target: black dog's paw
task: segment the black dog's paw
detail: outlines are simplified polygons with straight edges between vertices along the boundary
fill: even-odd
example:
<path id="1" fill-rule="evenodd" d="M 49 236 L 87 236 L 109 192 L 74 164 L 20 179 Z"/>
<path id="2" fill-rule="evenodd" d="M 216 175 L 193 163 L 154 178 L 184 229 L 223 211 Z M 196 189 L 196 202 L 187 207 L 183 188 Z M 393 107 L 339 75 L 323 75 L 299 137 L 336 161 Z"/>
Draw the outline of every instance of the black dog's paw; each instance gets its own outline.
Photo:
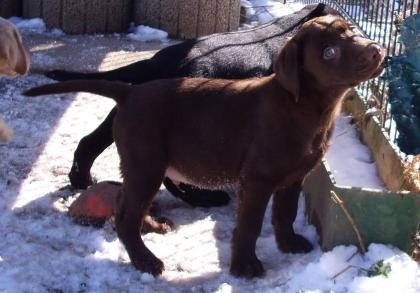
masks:
<path id="1" fill-rule="evenodd" d="M 283 238 L 277 240 L 277 243 L 280 250 L 285 253 L 307 253 L 311 251 L 313 249 L 313 245 L 306 239 L 302 236 L 298 234 L 293 234 L 287 237 L 281 237 Z"/>
<path id="2" fill-rule="evenodd" d="M 89 172 L 85 173 L 85 174 L 73 166 L 68 176 L 71 184 L 74 188 L 79 189 L 86 189 L 86 188 L 94 183 L 94 181 L 91 176 Z"/>
<path id="3" fill-rule="evenodd" d="M 234 260 L 233 259 L 230 268 L 230 273 L 235 276 L 238 277 L 244 277 L 248 279 L 250 279 L 256 277 L 260 277 L 264 276 L 265 272 L 262 264 L 256 256 L 255 256 L 244 259 L 240 259 Z"/>
<path id="4" fill-rule="evenodd" d="M 181 199 L 193 206 L 198 207 L 212 207 L 223 206 L 228 204 L 230 200 L 230 196 L 226 192 L 219 190 L 213 190 L 199 189 L 187 184 L 180 184 L 179 187 L 183 192 Z"/>

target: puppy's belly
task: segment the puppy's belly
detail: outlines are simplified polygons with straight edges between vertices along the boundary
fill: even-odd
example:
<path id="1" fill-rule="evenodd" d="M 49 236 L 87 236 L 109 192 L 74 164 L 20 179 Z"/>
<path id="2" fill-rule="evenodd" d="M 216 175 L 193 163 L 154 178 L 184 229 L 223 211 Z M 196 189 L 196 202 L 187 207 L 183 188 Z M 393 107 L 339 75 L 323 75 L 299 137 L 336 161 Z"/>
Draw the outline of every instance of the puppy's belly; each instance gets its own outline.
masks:
<path id="1" fill-rule="evenodd" d="M 204 176 L 200 177 L 190 176 L 183 174 L 172 166 L 169 166 L 165 172 L 165 177 L 169 178 L 176 183 L 180 183 L 180 182 L 188 184 L 193 185 L 200 188 L 213 189 L 233 188 L 237 186 L 236 181 L 228 176 Z"/>

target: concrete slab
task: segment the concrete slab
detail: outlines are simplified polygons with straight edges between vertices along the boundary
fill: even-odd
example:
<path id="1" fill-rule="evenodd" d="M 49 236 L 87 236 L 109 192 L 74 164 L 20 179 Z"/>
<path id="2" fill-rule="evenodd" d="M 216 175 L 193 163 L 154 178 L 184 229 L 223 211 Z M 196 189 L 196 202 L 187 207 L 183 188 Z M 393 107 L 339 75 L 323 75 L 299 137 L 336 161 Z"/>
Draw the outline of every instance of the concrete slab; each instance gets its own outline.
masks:
<path id="1" fill-rule="evenodd" d="M 64 35 L 50 33 L 23 32 L 22 36 L 26 47 L 29 49 L 32 58 L 31 69 L 31 73 L 42 73 L 50 70 L 59 69 L 63 69 L 71 71 L 91 72 L 102 71 L 106 71 L 127 65 L 142 59 L 148 58 L 154 55 L 160 49 L 177 42 L 174 39 L 167 42 L 142 42 L 132 40 L 121 34 L 101 35 Z"/>

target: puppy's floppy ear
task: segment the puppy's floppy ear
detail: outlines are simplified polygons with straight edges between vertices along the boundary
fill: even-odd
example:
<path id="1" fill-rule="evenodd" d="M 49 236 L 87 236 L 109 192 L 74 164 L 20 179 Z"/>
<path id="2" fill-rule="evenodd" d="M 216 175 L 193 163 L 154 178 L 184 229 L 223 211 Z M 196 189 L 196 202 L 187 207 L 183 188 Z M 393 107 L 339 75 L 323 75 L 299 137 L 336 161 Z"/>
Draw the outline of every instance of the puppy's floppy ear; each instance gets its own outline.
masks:
<path id="1" fill-rule="evenodd" d="M 30 57 L 24 46 L 23 46 L 21 37 L 17 31 L 15 30 L 13 34 L 16 41 L 17 46 L 17 50 L 16 55 L 17 53 L 16 59 L 15 70 L 18 74 L 23 75 L 27 73 L 29 69 L 30 61 Z"/>
<path id="2" fill-rule="evenodd" d="M 296 102 L 298 101 L 300 84 L 299 83 L 299 43 L 294 39 L 289 40 L 281 51 L 274 65 L 274 71 L 277 79 L 282 87 L 292 94 L 295 98 Z"/>

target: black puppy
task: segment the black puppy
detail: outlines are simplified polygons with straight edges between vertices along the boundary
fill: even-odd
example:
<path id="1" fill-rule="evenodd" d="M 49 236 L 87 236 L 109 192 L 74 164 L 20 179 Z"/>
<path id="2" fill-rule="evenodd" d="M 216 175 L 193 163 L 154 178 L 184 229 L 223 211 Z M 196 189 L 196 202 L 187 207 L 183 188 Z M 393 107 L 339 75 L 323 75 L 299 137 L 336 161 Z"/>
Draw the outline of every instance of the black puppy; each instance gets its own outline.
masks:
<path id="1" fill-rule="evenodd" d="M 313 18 L 333 12 L 330 8 L 326 8 L 324 4 L 309 5 L 292 15 L 277 19 L 265 25 L 249 30 L 230 33 L 220 33 L 194 40 L 190 40 L 162 49 L 152 57 L 115 70 L 99 73 L 78 73 L 57 70 L 45 73 L 48 77 L 62 81 L 76 79 L 96 79 L 120 81 L 137 84 L 156 79 L 180 77 L 200 77 L 236 79 L 270 75 L 273 71 L 273 58 L 286 41 L 286 35 L 292 36 L 297 29 L 305 22 Z M 85 188 L 92 183 L 90 169 L 95 159 L 114 141 L 112 135 L 112 122 L 116 113 L 115 107 L 100 126 L 81 140 L 74 154 L 73 166 L 69 175 L 70 181 L 73 186 L 79 188 Z M 217 206 L 227 204 L 229 197 L 226 192 L 197 189 L 190 185 L 185 184 L 175 185 L 169 178 L 165 178 L 164 183 L 165 187 L 175 196 L 194 206 Z M 297 21 L 293 19 L 301 19 Z"/>

